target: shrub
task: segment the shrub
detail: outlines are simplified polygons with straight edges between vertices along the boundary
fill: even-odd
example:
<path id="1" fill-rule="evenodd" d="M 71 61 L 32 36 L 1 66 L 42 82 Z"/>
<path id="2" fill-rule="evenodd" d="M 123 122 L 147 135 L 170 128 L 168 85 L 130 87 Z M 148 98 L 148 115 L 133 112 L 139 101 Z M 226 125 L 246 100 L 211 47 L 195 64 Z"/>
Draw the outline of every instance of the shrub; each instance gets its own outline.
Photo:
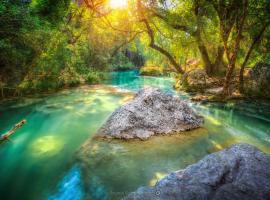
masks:
<path id="1" fill-rule="evenodd" d="M 99 83 L 105 78 L 103 73 L 97 72 L 90 72 L 86 75 L 85 79 L 88 84 L 95 84 Z"/>
<path id="2" fill-rule="evenodd" d="M 61 86 L 69 87 L 73 87 L 79 85 L 82 81 L 82 77 L 76 72 L 74 68 L 65 68 L 60 74 L 59 78 L 58 79 L 58 86 L 63 85 Z"/>

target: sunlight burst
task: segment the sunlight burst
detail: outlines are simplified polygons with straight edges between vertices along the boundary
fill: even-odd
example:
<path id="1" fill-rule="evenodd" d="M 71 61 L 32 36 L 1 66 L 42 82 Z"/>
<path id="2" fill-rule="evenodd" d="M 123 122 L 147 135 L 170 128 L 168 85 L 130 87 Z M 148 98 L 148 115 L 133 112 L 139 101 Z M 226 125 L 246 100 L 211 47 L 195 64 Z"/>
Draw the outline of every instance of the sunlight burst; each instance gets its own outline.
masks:
<path id="1" fill-rule="evenodd" d="M 123 8 L 127 6 L 128 2 L 128 0 L 109 0 L 109 5 L 110 7 L 115 9 L 118 8 Z"/>

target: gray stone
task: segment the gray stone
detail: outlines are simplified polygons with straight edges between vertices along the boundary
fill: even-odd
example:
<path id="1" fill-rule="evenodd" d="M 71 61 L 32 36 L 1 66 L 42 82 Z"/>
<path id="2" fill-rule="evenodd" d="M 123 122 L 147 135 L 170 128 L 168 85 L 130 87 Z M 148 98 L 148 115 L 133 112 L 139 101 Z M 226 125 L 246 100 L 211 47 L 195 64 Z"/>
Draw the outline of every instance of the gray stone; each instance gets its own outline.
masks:
<path id="1" fill-rule="evenodd" d="M 176 82 L 175 87 L 177 89 L 183 90 L 189 92 L 204 92 L 207 87 L 207 79 L 208 77 L 204 69 L 194 69 L 192 70 L 187 72 Z"/>
<path id="2" fill-rule="evenodd" d="M 245 78 L 245 91 L 249 96 L 262 97 L 266 98 L 270 98 L 270 64 L 269 64 L 261 62 L 259 63 L 257 63 L 251 70 L 250 69 L 248 74 Z"/>
<path id="3" fill-rule="evenodd" d="M 270 156 L 262 152 L 253 146 L 246 144 L 236 144 L 229 148 L 219 152 L 211 154 L 205 157 L 197 163 L 189 166 L 186 169 L 174 172 L 162 179 L 153 187 L 142 187 L 125 197 L 124 200 L 179 200 L 202 199 L 209 199 L 222 200 L 220 199 L 237 200 L 252 199 L 265 200 L 270 198 Z"/>
<path id="4" fill-rule="evenodd" d="M 98 135 L 114 138 L 125 139 L 139 138 L 140 139 L 146 139 L 156 134 L 171 134 L 189 130 L 200 127 L 202 125 L 203 121 L 202 117 L 198 116 L 185 102 L 178 97 L 165 93 L 158 89 L 149 87 L 139 91 L 134 98 L 134 99 L 119 108 L 111 115 L 107 121 L 98 132 Z"/>

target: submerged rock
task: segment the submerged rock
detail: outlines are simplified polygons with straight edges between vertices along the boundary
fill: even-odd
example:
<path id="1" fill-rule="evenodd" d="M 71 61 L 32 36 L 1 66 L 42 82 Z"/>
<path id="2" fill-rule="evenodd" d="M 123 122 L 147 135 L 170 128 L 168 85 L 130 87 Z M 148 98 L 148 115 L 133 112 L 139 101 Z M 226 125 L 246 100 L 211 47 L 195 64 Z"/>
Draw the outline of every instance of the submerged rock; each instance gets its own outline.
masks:
<path id="1" fill-rule="evenodd" d="M 133 100 L 117 109 L 109 118 L 105 124 L 101 128 L 98 132 L 101 135 L 107 137 L 125 139 L 130 139 L 135 138 L 146 139 L 155 134 L 169 134 L 189 130 L 200 127 L 202 125 L 203 121 L 202 117 L 198 116 L 185 102 L 178 97 L 164 93 L 158 89 L 149 87 L 144 89 L 143 89 L 137 93 Z"/>
<path id="2" fill-rule="evenodd" d="M 230 200 L 247 199 L 269 199 L 270 195 L 270 156 L 262 152 L 253 146 L 246 144 L 235 144 L 231 148 L 215 153 L 211 154 L 205 157 L 197 163 L 189 166 L 185 169 L 174 172 L 162 179 L 153 187 L 143 187 L 123 198 L 126 200 L 150 200 L 157 199 L 161 200 L 204 199 L 226 199 Z"/>
<path id="3" fill-rule="evenodd" d="M 199 128 L 191 131 L 187 134 L 176 134 L 168 136 L 156 136 L 147 141 L 132 140 L 127 142 L 120 140 L 114 140 L 108 141 L 101 138 L 90 138 L 76 153 L 76 160 L 81 169 L 82 175 L 84 182 L 85 196 L 89 196 L 85 199 L 97 200 L 106 199 L 118 200 L 128 195 L 127 191 L 131 192 L 140 185 L 150 185 L 152 186 L 166 174 L 176 167 L 183 168 L 189 163 L 193 163 L 203 156 L 217 149 L 215 145 L 209 139 L 209 132 L 204 128 Z"/>

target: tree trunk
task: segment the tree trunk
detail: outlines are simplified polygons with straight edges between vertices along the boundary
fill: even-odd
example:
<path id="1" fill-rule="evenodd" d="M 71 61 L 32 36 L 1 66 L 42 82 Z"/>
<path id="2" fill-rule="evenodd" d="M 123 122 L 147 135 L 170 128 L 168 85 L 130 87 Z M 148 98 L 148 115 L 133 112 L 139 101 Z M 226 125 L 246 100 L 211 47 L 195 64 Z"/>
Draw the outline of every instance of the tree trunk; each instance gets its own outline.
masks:
<path id="1" fill-rule="evenodd" d="M 213 64 L 212 64 L 210 59 L 209 56 L 207 49 L 204 43 L 201 34 L 202 30 L 201 23 L 202 25 L 201 17 L 199 13 L 200 7 L 200 2 L 201 1 L 197 0 L 195 1 L 194 2 L 194 13 L 196 17 L 197 23 L 197 29 L 195 33 L 194 34 L 195 37 L 198 45 L 198 48 L 200 52 L 204 65 L 207 75 L 211 76 L 213 72 Z"/>
<path id="2" fill-rule="evenodd" d="M 240 42 L 242 37 L 242 33 L 244 25 L 245 20 L 247 15 L 248 1 L 249 0 L 245 0 L 244 2 L 243 15 L 241 16 L 238 28 L 237 33 L 236 39 L 234 47 L 233 52 L 229 60 L 228 68 L 227 71 L 224 85 L 223 89 L 223 93 L 226 97 L 227 96 L 231 94 L 230 87 L 231 80 L 233 72 L 235 68 L 237 55 L 238 55 L 238 51 L 240 46 Z M 228 50 L 227 51 L 227 55 L 229 55 Z"/>
<path id="3" fill-rule="evenodd" d="M 214 64 L 213 65 L 213 69 L 212 69 L 214 74 L 219 74 L 219 72 L 220 72 L 223 67 L 224 69 L 224 63 L 223 58 L 224 52 L 224 48 L 223 46 L 219 46 L 217 52 L 217 53 Z"/>
<path id="4" fill-rule="evenodd" d="M 227 71 L 225 79 L 225 81 L 223 89 L 223 94 L 226 96 L 230 95 L 231 93 L 229 86 L 230 86 L 231 79 L 235 66 L 235 65 L 237 54 L 236 50 L 231 57 L 230 61 L 229 62 Z M 240 43 L 240 40 L 237 40 L 239 41 L 235 41 L 238 43 Z"/>
<path id="5" fill-rule="evenodd" d="M 244 69 L 250 57 L 252 52 L 256 45 L 260 40 L 263 35 L 263 33 L 264 33 L 266 29 L 270 24 L 265 24 L 262 28 L 258 35 L 254 38 L 252 43 L 248 51 L 243 63 L 242 64 L 240 69 L 239 78 L 239 88 L 240 92 L 244 93 L 244 79 L 243 75 L 244 73 Z"/>
<path id="6" fill-rule="evenodd" d="M 213 73 L 213 65 L 210 60 L 206 47 L 203 45 L 199 44 L 198 47 L 201 54 L 202 58 L 205 68 L 207 75 L 211 76 Z"/>

